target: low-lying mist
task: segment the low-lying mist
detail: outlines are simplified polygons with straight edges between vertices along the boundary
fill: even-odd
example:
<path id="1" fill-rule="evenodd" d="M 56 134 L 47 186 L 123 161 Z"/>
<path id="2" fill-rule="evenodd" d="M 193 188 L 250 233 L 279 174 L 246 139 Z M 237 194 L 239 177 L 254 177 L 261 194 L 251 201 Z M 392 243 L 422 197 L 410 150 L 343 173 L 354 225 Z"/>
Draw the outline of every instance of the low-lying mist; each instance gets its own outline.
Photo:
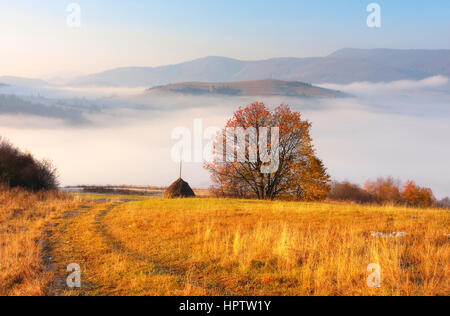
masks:
<path id="1" fill-rule="evenodd" d="M 287 103 L 303 114 L 303 118 L 313 122 L 312 134 L 319 156 L 323 159 L 333 178 L 361 183 L 369 179 L 391 175 L 405 180 L 413 179 L 420 185 L 432 188 L 439 198 L 450 194 L 449 138 L 450 132 L 450 90 L 447 77 L 434 77 L 421 81 L 405 81 L 381 84 L 357 83 L 346 85 L 324 85 L 325 87 L 339 90 L 352 94 L 353 98 L 335 99 L 303 99 L 283 97 L 225 97 L 196 97 L 179 95 L 171 97 L 161 97 L 146 95 L 143 89 L 124 89 L 90 90 L 61 88 L 56 92 L 48 90 L 30 95 L 22 94 L 23 102 L 19 108 L 0 102 L 0 135 L 7 138 L 16 145 L 34 153 L 39 157 L 52 159 L 59 169 L 63 185 L 95 184 L 100 185 L 110 184 L 151 185 L 166 186 L 178 178 L 178 164 L 171 161 L 171 148 L 176 141 L 171 139 L 172 129 L 183 126 L 193 130 L 194 119 L 202 119 L 204 128 L 214 126 L 221 127 L 238 107 L 256 101 L 261 101 L 271 106 Z M 209 176 L 200 163 L 189 163 L 184 166 L 183 177 L 195 187 L 209 187 Z M 8 92 L 0 90 L 0 94 L 12 94 L 12 90 Z"/>

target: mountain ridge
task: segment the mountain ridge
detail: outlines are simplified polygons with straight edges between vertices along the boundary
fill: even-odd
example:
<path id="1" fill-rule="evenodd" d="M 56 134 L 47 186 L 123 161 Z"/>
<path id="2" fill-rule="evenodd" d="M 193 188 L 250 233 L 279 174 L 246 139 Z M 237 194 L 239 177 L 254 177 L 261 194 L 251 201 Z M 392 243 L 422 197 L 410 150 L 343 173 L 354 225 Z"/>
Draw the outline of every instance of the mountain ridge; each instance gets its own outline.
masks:
<path id="1" fill-rule="evenodd" d="M 439 75 L 450 77 L 450 50 L 440 50 L 406 49 L 402 50 L 385 48 L 369 49 L 344 48 L 323 57 L 308 57 L 304 58 L 288 57 L 277 57 L 259 60 L 242 60 L 217 56 L 209 56 L 180 63 L 156 67 L 144 67 L 140 66 L 116 68 L 75 78 L 65 83 L 66 86 L 97 87 L 140 87 L 144 88 L 184 82 L 237 82 L 268 79 L 307 82 L 315 85 L 328 83 L 335 84 L 347 84 L 355 82 L 389 82 L 403 80 L 419 80 Z M 12 85 L 32 87 L 41 87 L 50 84 L 44 80 L 13 77 L 0 77 L 0 82 Z"/>
<path id="2" fill-rule="evenodd" d="M 401 80 L 418 80 L 437 75 L 442 75 L 450 77 L 450 50 L 407 50 L 385 49 L 362 49 L 344 48 L 324 57 L 309 57 L 305 58 L 281 57 L 262 60 L 247 61 L 224 57 L 210 56 L 181 63 L 157 67 L 124 67 L 110 70 L 78 78 L 69 83 L 76 86 L 114 86 L 149 87 L 180 82 L 228 82 L 270 79 L 307 82 L 314 84 L 332 83 L 345 84 L 361 81 L 376 82 L 387 82 Z"/>

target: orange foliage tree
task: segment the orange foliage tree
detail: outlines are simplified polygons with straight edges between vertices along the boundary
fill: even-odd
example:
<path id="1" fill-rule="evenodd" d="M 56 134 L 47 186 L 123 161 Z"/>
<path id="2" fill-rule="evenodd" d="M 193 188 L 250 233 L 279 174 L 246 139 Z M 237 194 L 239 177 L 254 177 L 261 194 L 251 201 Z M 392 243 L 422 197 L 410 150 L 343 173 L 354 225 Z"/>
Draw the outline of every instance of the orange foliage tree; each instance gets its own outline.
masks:
<path id="1" fill-rule="evenodd" d="M 319 200 L 327 197 L 329 177 L 322 162 L 315 154 L 310 133 L 311 124 L 307 121 L 302 120 L 300 113 L 291 111 L 289 105 L 281 105 L 271 112 L 263 103 L 254 103 L 244 108 L 239 108 L 228 122 L 215 141 L 212 161 L 205 163 L 205 168 L 210 172 L 214 190 L 224 195 L 231 195 L 241 197 L 256 197 L 260 199 L 274 199 L 281 196 L 295 198 L 303 200 Z M 270 164 L 261 154 L 261 137 L 268 137 L 267 152 L 278 154 L 277 168 L 269 172 L 262 172 L 263 168 Z M 236 141 L 237 135 L 229 136 L 228 130 L 244 130 L 245 146 L 228 147 L 229 141 Z M 266 135 L 261 133 L 260 128 L 271 128 L 270 132 Z M 252 135 L 249 130 L 254 130 L 256 142 L 251 141 Z M 245 157 L 245 161 L 236 158 L 240 155 Z M 272 128 L 277 128 L 278 134 L 274 133 Z M 274 140 L 276 136 L 278 141 Z"/>
<path id="2" fill-rule="evenodd" d="M 387 202 L 396 204 L 401 202 L 402 199 L 400 189 L 401 181 L 390 177 L 386 178 L 379 178 L 375 181 L 367 181 L 365 184 L 365 190 L 370 194 L 374 196 L 377 202 L 382 203 Z"/>
<path id="3" fill-rule="evenodd" d="M 419 187 L 412 181 L 407 181 L 403 189 L 402 197 L 404 202 L 409 206 L 416 207 L 422 207 L 424 208 L 433 206 L 437 202 L 431 189 L 423 188 Z"/>

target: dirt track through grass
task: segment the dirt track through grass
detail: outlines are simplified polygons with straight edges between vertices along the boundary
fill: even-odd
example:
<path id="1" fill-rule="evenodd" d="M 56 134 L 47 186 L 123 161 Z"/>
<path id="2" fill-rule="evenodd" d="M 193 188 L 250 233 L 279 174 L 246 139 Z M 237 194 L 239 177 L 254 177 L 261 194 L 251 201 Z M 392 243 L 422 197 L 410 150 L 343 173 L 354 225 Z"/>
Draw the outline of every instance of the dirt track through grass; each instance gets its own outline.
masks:
<path id="1" fill-rule="evenodd" d="M 96 241 L 102 243 L 100 249 L 92 249 L 98 251 L 98 255 L 107 254 L 116 254 L 120 256 L 122 261 L 131 262 L 141 262 L 140 266 L 146 266 L 146 269 L 150 269 L 153 276 L 169 277 L 175 280 L 179 284 L 187 284 L 191 288 L 200 289 L 202 293 L 207 291 L 212 288 L 219 286 L 218 284 L 212 285 L 194 281 L 187 275 L 188 271 L 183 268 L 178 266 L 165 264 L 156 257 L 149 256 L 145 256 L 127 248 L 123 243 L 108 232 L 108 228 L 103 219 L 112 211 L 116 208 L 137 200 L 120 199 L 118 200 L 100 199 L 90 201 L 91 206 L 83 206 L 78 210 L 74 210 L 63 213 L 59 222 L 52 225 L 54 231 L 48 233 L 51 242 L 48 242 L 48 246 L 45 252 L 47 270 L 56 271 L 53 283 L 46 293 L 50 295 L 104 295 L 105 288 L 103 284 L 93 282 L 88 277 L 88 282 L 84 282 L 82 289 L 69 290 L 66 283 L 66 279 L 68 272 L 63 269 L 71 262 L 75 263 L 80 261 L 79 256 L 75 254 L 84 250 L 80 249 L 75 249 L 75 243 L 63 240 L 73 238 L 73 236 L 67 235 L 81 227 L 77 226 L 80 222 L 84 222 L 85 217 L 92 218 L 91 228 L 94 228 Z M 113 266 L 114 262 L 104 262 L 105 265 Z"/>

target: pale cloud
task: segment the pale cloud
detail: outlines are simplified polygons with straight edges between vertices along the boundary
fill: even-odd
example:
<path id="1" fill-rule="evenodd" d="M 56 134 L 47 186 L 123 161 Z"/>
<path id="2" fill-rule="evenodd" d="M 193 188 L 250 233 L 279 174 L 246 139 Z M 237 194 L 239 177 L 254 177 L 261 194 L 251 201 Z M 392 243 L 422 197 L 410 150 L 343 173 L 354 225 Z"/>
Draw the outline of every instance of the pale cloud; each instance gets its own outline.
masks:
<path id="1" fill-rule="evenodd" d="M 59 87 L 51 87 L 54 89 L 64 91 L 73 94 L 78 95 L 82 95 L 86 97 L 124 97 L 135 96 L 140 95 L 145 93 L 145 91 L 149 87 L 138 87 L 134 88 L 120 87 L 80 87 L 63 86 Z"/>
<path id="2" fill-rule="evenodd" d="M 350 93 L 359 94 L 374 94 L 397 93 L 405 91 L 418 90 L 422 90 L 445 87 L 449 82 L 449 78 L 445 76 L 434 76 L 419 81 L 407 80 L 403 80 L 391 82 L 374 83 L 368 82 L 357 82 L 349 84 L 344 85 L 336 84 L 324 84 L 319 85 L 326 88 L 345 91 Z"/>

